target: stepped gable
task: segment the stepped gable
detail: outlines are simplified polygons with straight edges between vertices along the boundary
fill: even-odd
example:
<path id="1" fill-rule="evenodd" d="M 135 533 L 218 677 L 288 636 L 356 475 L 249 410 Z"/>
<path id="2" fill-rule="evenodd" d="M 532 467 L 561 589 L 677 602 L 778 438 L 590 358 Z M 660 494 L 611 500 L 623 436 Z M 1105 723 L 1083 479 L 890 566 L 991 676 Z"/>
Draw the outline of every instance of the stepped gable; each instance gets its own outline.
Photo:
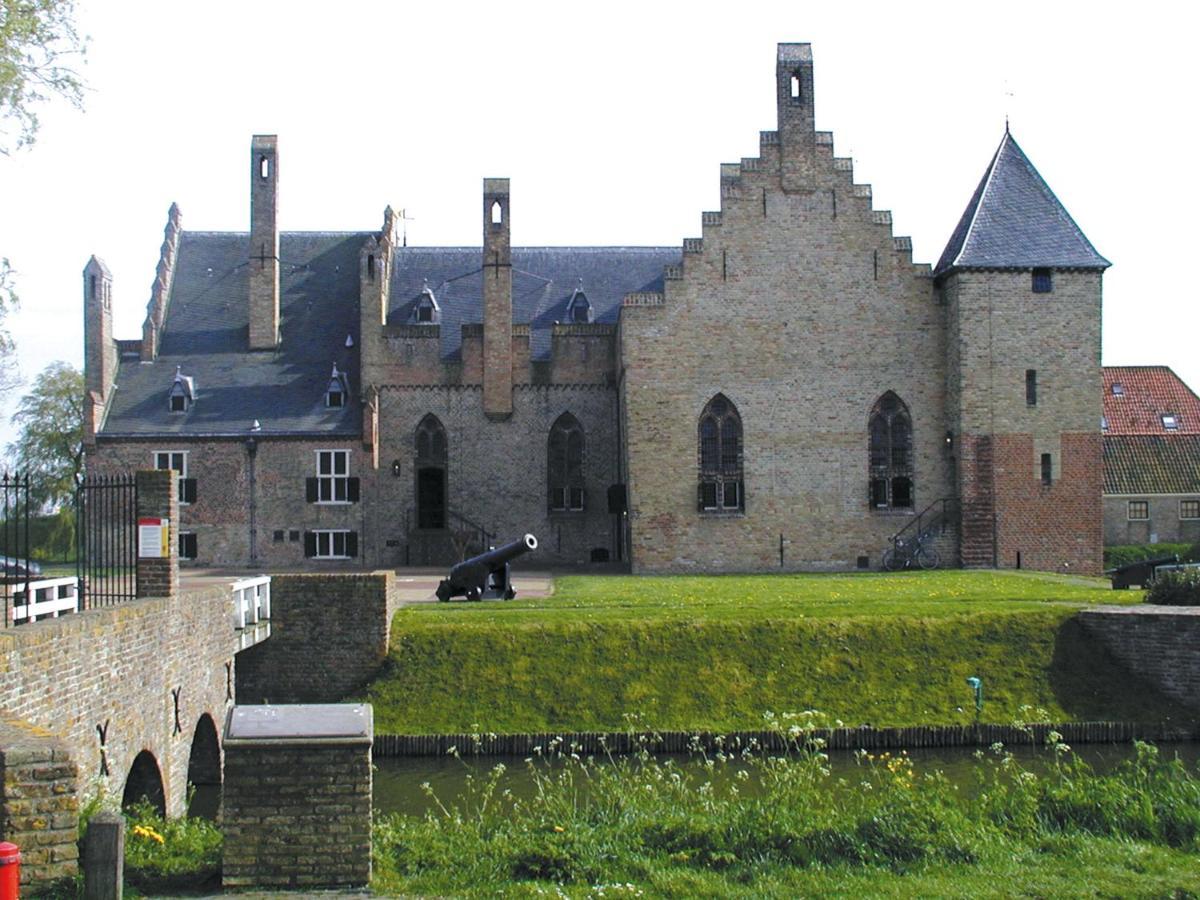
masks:
<path id="1" fill-rule="evenodd" d="M 530 325 L 531 356 L 535 360 L 550 359 L 553 324 L 567 322 L 567 306 L 576 289 L 581 288 L 592 307 L 594 324 L 616 325 L 622 298 L 629 293 L 661 291 L 664 266 L 680 261 L 680 249 L 672 247 L 515 247 L 512 251 L 512 306 L 514 323 Z M 460 358 L 462 325 L 483 322 L 481 257 L 479 247 L 396 247 L 390 290 L 389 326 L 410 324 L 415 304 L 427 283 L 440 308 L 440 352 L 443 360 Z"/>
<path id="2" fill-rule="evenodd" d="M 1104 394 L 1103 405 L 1107 436 L 1139 434 L 1162 435 L 1200 434 L 1200 398 L 1167 366 L 1103 367 Z M 1163 415 L 1175 416 L 1175 428 L 1168 429 L 1163 422 Z"/>
<path id="3" fill-rule="evenodd" d="M 1029 269 L 1037 267 L 1068 269 L 1106 269 L 1111 263 L 1099 255 L 1007 130 L 999 146 L 934 271 L 935 277 L 954 269 Z"/>
<path id="4" fill-rule="evenodd" d="M 254 420 L 260 423 L 260 434 L 358 434 L 361 430 L 361 408 L 356 401 L 339 408 L 326 408 L 325 397 L 332 365 L 348 375 L 352 393 L 359 389 L 358 341 L 359 250 L 369 233 L 285 233 L 281 235 L 280 345 L 269 351 L 248 351 L 248 233 L 182 232 L 158 356 L 153 362 L 122 358 L 111 407 L 100 437 L 159 436 L 248 435 Z M 177 370 L 194 379 L 197 400 L 185 414 L 168 412 L 168 393 Z"/>
<path id="5" fill-rule="evenodd" d="M 1200 434 L 1168 435 L 1127 434 L 1106 436 L 1104 442 L 1104 456 L 1105 494 L 1192 494 L 1200 490 Z"/>

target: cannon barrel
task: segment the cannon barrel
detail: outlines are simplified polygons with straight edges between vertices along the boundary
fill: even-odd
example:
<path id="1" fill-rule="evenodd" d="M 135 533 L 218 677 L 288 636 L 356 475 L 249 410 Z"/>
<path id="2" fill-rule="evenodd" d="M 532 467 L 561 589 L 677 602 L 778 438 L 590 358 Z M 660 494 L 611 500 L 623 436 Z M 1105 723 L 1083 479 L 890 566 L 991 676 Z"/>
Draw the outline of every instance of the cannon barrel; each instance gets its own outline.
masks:
<path id="1" fill-rule="evenodd" d="M 538 544 L 536 537 L 527 533 L 523 537 L 485 552 L 455 565 L 450 572 L 450 581 L 455 582 L 462 577 L 480 569 L 489 571 L 537 548 Z"/>

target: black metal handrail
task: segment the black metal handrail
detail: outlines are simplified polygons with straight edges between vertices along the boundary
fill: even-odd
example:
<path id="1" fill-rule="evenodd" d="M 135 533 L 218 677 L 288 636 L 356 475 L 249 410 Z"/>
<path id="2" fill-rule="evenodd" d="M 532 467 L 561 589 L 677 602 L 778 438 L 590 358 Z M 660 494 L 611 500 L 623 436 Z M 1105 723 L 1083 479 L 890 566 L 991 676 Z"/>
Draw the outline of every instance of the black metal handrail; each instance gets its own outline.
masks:
<path id="1" fill-rule="evenodd" d="M 940 525 L 944 531 L 946 526 L 954 521 L 960 511 L 959 497 L 945 497 L 934 501 L 921 511 L 902 528 L 889 538 L 889 542 L 894 546 L 899 542 L 908 541 L 918 536 L 924 536 Z"/>
<path id="2" fill-rule="evenodd" d="M 441 529 L 430 529 L 472 534 L 478 542 L 481 552 L 494 545 L 496 540 L 496 534 L 488 530 L 483 526 L 455 510 L 450 508 L 445 508 L 445 523 Z M 420 522 L 415 509 L 411 507 L 406 510 L 405 525 L 406 534 L 411 531 L 411 522 Z"/>

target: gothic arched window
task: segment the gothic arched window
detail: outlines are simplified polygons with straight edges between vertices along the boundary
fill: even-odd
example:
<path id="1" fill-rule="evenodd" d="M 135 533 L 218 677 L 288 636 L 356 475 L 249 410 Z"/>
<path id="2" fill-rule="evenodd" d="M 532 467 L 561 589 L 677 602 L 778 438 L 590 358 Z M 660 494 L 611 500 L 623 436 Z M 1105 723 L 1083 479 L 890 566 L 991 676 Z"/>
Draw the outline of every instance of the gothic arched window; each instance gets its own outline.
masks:
<path id="1" fill-rule="evenodd" d="M 911 509 L 914 501 L 913 465 L 913 443 L 911 417 L 907 407 L 894 392 L 888 391 L 874 404 L 869 421 L 869 499 L 872 509 Z"/>
<path id="2" fill-rule="evenodd" d="M 415 465 L 417 508 L 417 526 L 423 529 L 444 529 L 447 524 L 448 485 L 447 464 L 448 459 L 446 431 L 437 417 L 430 413 L 423 418 L 417 427 L 415 437 Z"/>
<path id="3" fill-rule="evenodd" d="M 743 479 L 742 424 L 736 408 L 723 394 L 717 394 L 705 406 L 700 416 L 698 428 L 699 479 L 698 488 L 698 507 L 701 512 L 736 512 L 745 510 Z"/>
<path id="4" fill-rule="evenodd" d="M 569 413 L 564 413 L 552 425 L 548 441 L 548 506 L 551 511 L 583 511 L 585 504 L 585 488 L 583 472 L 584 432 L 578 420 Z"/>

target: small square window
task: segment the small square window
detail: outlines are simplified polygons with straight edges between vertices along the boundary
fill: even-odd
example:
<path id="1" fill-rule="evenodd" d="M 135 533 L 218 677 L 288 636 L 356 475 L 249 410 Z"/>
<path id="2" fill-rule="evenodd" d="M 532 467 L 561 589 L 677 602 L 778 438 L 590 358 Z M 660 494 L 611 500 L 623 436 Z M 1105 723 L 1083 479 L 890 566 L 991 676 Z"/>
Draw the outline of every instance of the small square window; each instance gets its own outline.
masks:
<path id="1" fill-rule="evenodd" d="M 1111 391 L 1112 395 L 1117 396 L 1124 396 L 1124 389 L 1123 384 L 1119 383 L 1113 383 L 1111 387 Z"/>
<path id="2" fill-rule="evenodd" d="M 1128 501 L 1128 511 L 1127 515 L 1129 520 L 1148 520 L 1149 516 L 1148 501 Z"/>
<path id="3" fill-rule="evenodd" d="M 300 538 L 300 530 L 290 530 L 288 534 L 288 538 L 289 542 L 299 542 Z"/>
<path id="4" fill-rule="evenodd" d="M 1180 500 L 1180 519 L 1188 520 L 1193 519 L 1200 519 L 1200 499 L 1192 500 Z"/>
<path id="5" fill-rule="evenodd" d="M 172 394 L 170 398 L 170 412 L 185 412 L 187 408 L 187 398 L 182 394 Z"/>
<path id="6" fill-rule="evenodd" d="M 281 530 L 275 530 L 273 533 L 273 542 L 278 543 L 283 542 L 285 538 L 285 531 Z"/>
<path id="7" fill-rule="evenodd" d="M 1052 291 L 1052 277 L 1050 268 L 1035 268 L 1032 272 L 1032 291 L 1036 293 L 1047 293 Z"/>
<path id="8" fill-rule="evenodd" d="M 1161 419 L 1164 429 L 1169 430 L 1178 430 L 1180 424 L 1179 417 L 1173 414 L 1162 414 Z"/>
<path id="9" fill-rule="evenodd" d="M 705 510 L 714 510 L 718 508 L 717 499 L 717 490 L 718 486 L 716 482 L 702 482 L 700 491 L 701 495 L 701 508 Z"/>
<path id="10" fill-rule="evenodd" d="M 194 560 L 197 556 L 197 538 L 195 533 L 189 532 L 180 532 L 178 536 L 178 555 L 181 560 Z"/>

